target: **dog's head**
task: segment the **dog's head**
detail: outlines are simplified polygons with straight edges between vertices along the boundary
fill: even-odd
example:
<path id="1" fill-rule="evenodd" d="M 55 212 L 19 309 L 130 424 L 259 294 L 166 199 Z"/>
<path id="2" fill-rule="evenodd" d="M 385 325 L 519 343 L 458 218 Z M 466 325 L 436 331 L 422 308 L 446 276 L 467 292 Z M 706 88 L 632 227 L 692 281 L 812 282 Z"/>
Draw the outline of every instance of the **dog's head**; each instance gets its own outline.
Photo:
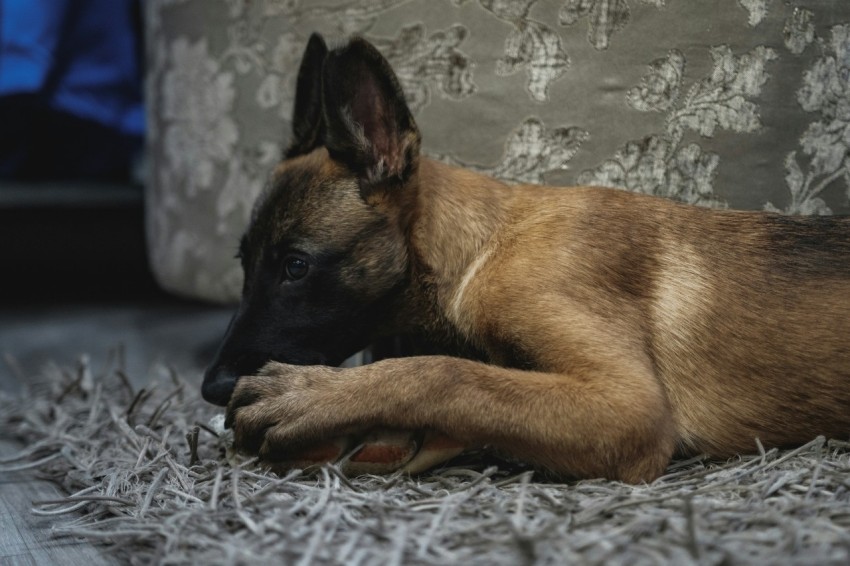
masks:
<path id="1" fill-rule="evenodd" d="M 384 57 L 364 39 L 353 39 L 345 46 L 329 51 L 320 35 L 310 37 L 299 71 L 293 119 L 294 140 L 275 170 L 267 190 L 255 206 L 250 225 L 242 239 L 239 253 L 244 273 L 242 302 L 204 379 L 202 395 L 209 402 L 226 405 L 239 376 L 253 374 L 268 360 L 297 364 L 337 364 L 368 344 L 377 328 L 384 324 L 389 305 L 403 292 L 409 275 L 402 213 L 416 183 L 420 137 L 396 77 Z"/>

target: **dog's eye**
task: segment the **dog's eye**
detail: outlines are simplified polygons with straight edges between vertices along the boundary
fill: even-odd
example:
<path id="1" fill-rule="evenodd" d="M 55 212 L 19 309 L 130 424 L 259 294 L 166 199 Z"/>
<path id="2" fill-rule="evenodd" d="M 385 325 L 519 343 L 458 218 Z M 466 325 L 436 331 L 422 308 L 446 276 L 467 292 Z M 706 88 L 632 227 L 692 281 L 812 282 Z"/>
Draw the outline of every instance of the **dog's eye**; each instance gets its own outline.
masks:
<path id="1" fill-rule="evenodd" d="M 292 281 L 301 279 L 307 275 L 309 268 L 308 262 L 300 258 L 290 257 L 285 260 L 284 269 L 285 275 L 285 279 Z"/>

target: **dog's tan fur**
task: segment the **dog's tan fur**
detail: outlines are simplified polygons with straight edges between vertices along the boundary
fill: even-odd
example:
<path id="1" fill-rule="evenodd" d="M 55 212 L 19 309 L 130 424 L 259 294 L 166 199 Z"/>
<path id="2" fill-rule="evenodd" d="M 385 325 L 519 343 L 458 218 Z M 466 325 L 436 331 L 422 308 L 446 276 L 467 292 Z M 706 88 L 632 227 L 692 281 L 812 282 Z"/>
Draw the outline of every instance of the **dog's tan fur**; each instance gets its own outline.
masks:
<path id="1" fill-rule="evenodd" d="M 340 373 L 271 363 L 264 373 L 272 379 L 245 379 L 237 388 L 237 396 L 250 389 L 266 401 L 241 414 L 237 432 L 247 436 L 269 422 L 279 423 L 266 441 L 268 447 L 351 429 L 364 429 L 378 425 L 403 428 L 436 428 L 470 446 L 487 444 L 557 472 L 581 476 L 607 476 L 631 481 L 650 480 L 661 472 L 675 450 L 724 456 L 754 449 L 756 437 L 767 446 L 804 443 L 818 433 L 845 438 L 850 430 L 850 347 L 850 279 L 837 277 L 807 278 L 805 273 L 781 271 L 767 241 L 763 214 L 706 210 L 619 191 L 585 188 L 508 187 L 486 177 L 428 160 L 421 160 L 412 210 L 402 210 L 391 197 L 377 206 L 397 218 L 410 218 L 408 253 L 415 257 L 421 282 L 407 296 L 409 308 L 399 317 L 455 333 L 487 354 L 490 364 L 450 357 L 393 359 Z M 282 165 L 334 171 L 325 149 Z M 318 214 L 309 223 L 325 238 L 347 220 L 337 214 Z M 294 374 L 336 375 L 333 380 L 312 379 L 300 389 Z M 361 264 L 392 259 L 364 249 Z M 337 197 L 360 208 L 351 183 L 348 198 Z"/>
<path id="2" fill-rule="evenodd" d="M 850 429 L 850 224 L 845 220 L 784 219 L 766 214 L 699 209 L 656 198 L 607 189 L 509 186 L 479 174 L 422 158 L 401 189 L 365 188 L 321 147 L 282 162 L 275 175 L 314 179 L 285 216 L 266 205 L 270 238 L 298 237 L 302 248 L 345 244 L 357 227 L 377 217 L 389 219 L 378 246 L 370 240 L 354 247 L 341 283 L 360 293 L 369 293 L 370 275 L 382 265 L 409 265 L 409 282 L 385 331 L 427 330 L 433 335 L 473 347 L 486 361 L 443 356 L 391 359 L 347 370 L 269 363 L 259 375 L 239 380 L 229 409 L 238 444 L 269 458 L 320 439 L 375 426 L 438 430 L 471 447 L 488 445 L 561 474 L 585 477 L 601 476 L 635 482 L 657 478 L 674 453 L 724 456 L 754 450 L 756 437 L 767 447 L 800 444 L 819 434 L 846 439 Z"/>

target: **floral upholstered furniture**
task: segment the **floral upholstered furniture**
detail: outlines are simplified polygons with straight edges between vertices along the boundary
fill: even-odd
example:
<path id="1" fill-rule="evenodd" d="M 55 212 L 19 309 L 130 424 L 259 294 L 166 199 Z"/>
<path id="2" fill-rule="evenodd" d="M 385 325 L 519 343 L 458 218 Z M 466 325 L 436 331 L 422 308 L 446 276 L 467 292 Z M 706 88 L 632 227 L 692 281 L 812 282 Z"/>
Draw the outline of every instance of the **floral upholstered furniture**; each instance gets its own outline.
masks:
<path id="1" fill-rule="evenodd" d="M 217 301 L 232 301 L 239 295 L 241 274 L 234 254 L 253 201 L 288 141 L 296 71 L 305 42 L 313 30 L 336 39 L 359 33 L 371 41 L 393 62 L 422 132 L 425 151 L 434 157 L 483 171 L 512 182 L 544 182 L 557 185 L 597 184 L 664 196 L 703 206 L 772 210 L 792 214 L 829 214 L 850 212 L 850 2 L 843 0 L 151 0 L 147 2 L 151 179 L 148 195 L 148 235 L 152 265 L 161 284 L 176 293 Z"/>

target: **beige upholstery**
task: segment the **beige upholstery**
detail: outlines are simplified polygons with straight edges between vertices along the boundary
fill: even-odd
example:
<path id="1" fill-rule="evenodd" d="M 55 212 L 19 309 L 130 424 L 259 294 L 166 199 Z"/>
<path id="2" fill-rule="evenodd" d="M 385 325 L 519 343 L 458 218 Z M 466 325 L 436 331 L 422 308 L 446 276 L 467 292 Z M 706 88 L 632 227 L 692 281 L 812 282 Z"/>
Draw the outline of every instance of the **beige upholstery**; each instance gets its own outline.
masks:
<path id="1" fill-rule="evenodd" d="M 376 44 L 393 63 L 413 107 L 429 154 L 510 180 L 561 184 L 594 183 L 667 196 L 698 204 L 810 214 L 847 212 L 850 183 L 850 2 L 789 0 L 616 0 L 331 0 L 155 0 L 147 1 L 151 180 L 148 198 L 148 235 L 152 266 L 162 286 L 180 294 L 218 301 L 234 301 L 240 290 L 240 271 L 233 257 L 253 200 L 288 140 L 297 64 L 309 34 L 316 29 L 332 39 L 358 32 Z"/>

